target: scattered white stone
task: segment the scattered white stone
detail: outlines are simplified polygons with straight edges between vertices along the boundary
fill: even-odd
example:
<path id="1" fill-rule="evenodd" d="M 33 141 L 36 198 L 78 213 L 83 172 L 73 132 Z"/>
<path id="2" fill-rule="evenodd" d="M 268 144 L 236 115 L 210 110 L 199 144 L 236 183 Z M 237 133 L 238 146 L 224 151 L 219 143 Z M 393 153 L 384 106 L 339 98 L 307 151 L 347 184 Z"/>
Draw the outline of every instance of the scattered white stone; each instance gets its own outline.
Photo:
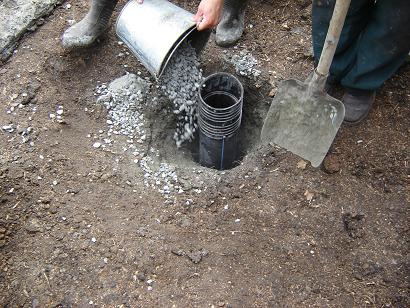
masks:
<path id="1" fill-rule="evenodd" d="M 100 148 L 101 147 L 101 143 L 99 142 L 95 142 L 93 145 L 94 148 Z"/>
<path id="2" fill-rule="evenodd" d="M 2 130 L 9 133 L 15 132 L 13 131 L 15 130 L 13 124 L 8 124 L 10 125 L 6 125 L 2 126 Z"/>
<path id="3" fill-rule="evenodd" d="M 256 78 L 260 76 L 261 75 L 261 71 L 255 67 L 259 66 L 258 65 L 258 62 L 254 56 L 247 50 L 243 50 L 236 54 L 231 57 L 225 57 L 227 61 L 231 63 L 234 66 L 237 73 L 243 76 Z"/>

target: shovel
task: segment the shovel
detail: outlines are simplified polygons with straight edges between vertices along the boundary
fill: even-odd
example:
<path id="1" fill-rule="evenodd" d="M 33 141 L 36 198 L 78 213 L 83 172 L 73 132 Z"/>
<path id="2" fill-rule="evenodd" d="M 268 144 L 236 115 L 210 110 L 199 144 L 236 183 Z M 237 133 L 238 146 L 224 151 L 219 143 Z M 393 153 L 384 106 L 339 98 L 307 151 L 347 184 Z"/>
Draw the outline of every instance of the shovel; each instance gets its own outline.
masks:
<path id="1" fill-rule="evenodd" d="M 339 39 L 351 0 L 336 0 L 334 11 L 318 65 L 311 76 L 304 82 L 296 80 L 286 80 L 281 83 L 275 96 L 265 119 L 261 134 L 261 142 L 266 143 L 272 142 L 311 162 L 312 167 L 317 167 L 321 164 L 333 141 L 344 118 L 345 110 L 342 102 L 326 94 L 324 90 L 326 81 Z"/>

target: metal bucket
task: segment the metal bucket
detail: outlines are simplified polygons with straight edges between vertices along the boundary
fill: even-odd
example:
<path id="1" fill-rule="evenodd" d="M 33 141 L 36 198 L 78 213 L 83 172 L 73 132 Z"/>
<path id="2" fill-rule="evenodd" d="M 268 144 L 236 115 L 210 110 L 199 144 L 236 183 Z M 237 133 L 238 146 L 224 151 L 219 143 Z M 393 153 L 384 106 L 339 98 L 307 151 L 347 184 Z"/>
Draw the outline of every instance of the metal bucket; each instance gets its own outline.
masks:
<path id="1" fill-rule="evenodd" d="M 226 73 L 216 73 L 207 77 L 203 82 L 199 90 L 198 122 L 199 130 L 199 160 L 201 165 L 212 168 L 216 168 L 221 170 L 233 167 L 237 159 L 238 145 L 238 132 L 241 124 L 244 89 L 242 85 L 237 78 L 230 74 Z"/>
<path id="2" fill-rule="evenodd" d="M 193 14 L 165 0 L 145 0 L 141 5 L 134 0 L 130 0 L 122 10 L 118 18 L 116 26 L 116 32 L 119 37 L 142 63 L 149 72 L 157 79 L 159 79 L 173 54 L 180 44 L 185 40 L 189 40 L 198 53 L 202 50 L 208 40 L 210 35 L 210 31 L 197 31 L 196 24 L 193 18 Z"/>

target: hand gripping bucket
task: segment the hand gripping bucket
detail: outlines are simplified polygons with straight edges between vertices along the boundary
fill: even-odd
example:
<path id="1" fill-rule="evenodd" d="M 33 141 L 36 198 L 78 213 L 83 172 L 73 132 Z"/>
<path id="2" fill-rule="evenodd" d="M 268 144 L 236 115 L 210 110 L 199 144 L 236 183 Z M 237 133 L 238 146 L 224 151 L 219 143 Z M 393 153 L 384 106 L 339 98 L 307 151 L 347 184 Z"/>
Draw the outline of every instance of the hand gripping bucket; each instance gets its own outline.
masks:
<path id="1" fill-rule="evenodd" d="M 116 32 L 118 36 L 156 79 L 159 79 L 173 54 L 178 47 L 183 41 L 188 40 L 198 53 L 201 51 L 209 39 L 210 31 L 197 31 L 195 22 L 193 19 L 193 14 L 165 0 L 145 0 L 141 5 L 134 0 L 130 0 L 122 10 L 117 20 L 116 28 Z"/>
<path id="2" fill-rule="evenodd" d="M 208 76 L 203 82 L 199 90 L 198 120 L 199 132 L 199 156 L 200 164 L 207 167 L 223 170 L 233 167 L 237 159 L 238 145 L 238 133 L 241 123 L 242 116 L 243 96 L 244 92 L 243 87 L 239 80 L 231 74 L 221 72 Z"/>

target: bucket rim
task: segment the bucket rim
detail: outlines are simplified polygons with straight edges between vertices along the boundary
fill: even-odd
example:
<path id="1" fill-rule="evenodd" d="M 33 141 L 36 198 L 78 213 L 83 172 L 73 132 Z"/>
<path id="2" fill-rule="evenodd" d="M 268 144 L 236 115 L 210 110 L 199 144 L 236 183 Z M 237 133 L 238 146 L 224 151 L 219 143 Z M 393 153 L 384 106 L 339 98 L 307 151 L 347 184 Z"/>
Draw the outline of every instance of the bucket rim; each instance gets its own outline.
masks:
<path id="1" fill-rule="evenodd" d="M 238 132 L 238 128 L 240 127 L 241 123 L 241 118 L 236 121 L 223 129 L 222 130 L 215 126 L 207 124 L 208 123 L 200 123 L 200 130 L 198 131 L 202 131 L 205 135 L 210 136 L 210 135 L 215 139 L 220 139 L 234 134 Z"/>
<path id="2" fill-rule="evenodd" d="M 233 132 L 225 135 L 217 136 L 204 131 L 199 131 L 199 133 L 207 137 L 208 138 L 215 140 L 219 140 L 226 139 L 233 137 L 239 133 L 236 131 Z"/>
<path id="3" fill-rule="evenodd" d="M 205 103 L 200 102 L 200 109 L 212 114 L 228 114 L 232 111 L 239 109 L 242 109 L 242 102 L 239 101 L 236 97 L 236 96 L 230 93 L 223 91 L 215 91 L 209 93 L 202 98 Z M 207 99 L 211 96 L 216 94 L 222 94 L 230 97 L 234 99 L 235 103 L 228 107 L 222 108 L 216 108 L 211 106 L 204 101 Z M 240 104 L 236 104 L 238 103 L 238 100 Z"/>
<path id="4" fill-rule="evenodd" d="M 237 77 L 229 73 L 225 72 L 217 72 L 212 74 L 207 77 L 202 81 L 198 90 L 198 94 L 200 101 L 200 103 L 204 105 L 208 108 L 211 108 L 215 110 L 225 111 L 232 109 L 240 104 L 242 104 L 243 100 L 244 92 L 243 86 L 242 84 Z M 202 96 L 202 91 L 203 87 L 207 81 L 214 77 L 219 75 L 224 75 L 228 77 L 233 78 L 239 86 L 240 90 L 240 98 L 237 98 L 237 102 L 233 105 L 225 108 L 215 108 L 210 106 L 205 102 L 203 97 Z M 220 91 L 216 91 L 214 92 L 218 92 Z"/>
<path id="5" fill-rule="evenodd" d="M 223 123 L 225 122 L 234 120 L 240 117 L 242 112 L 238 111 L 234 114 L 230 116 L 214 117 L 211 119 L 204 114 L 199 114 L 199 118 L 204 121 L 207 122 Z"/>
<path id="6" fill-rule="evenodd" d="M 157 81 L 160 79 L 164 72 L 169 62 L 177 50 L 183 42 L 185 42 L 188 37 L 197 30 L 196 25 L 194 25 L 189 28 L 183 33 L 169 50 L 166 56 L 165 57 L 166 60 L 162 63 L 157 77 L 156 76 Z"/>
<path id="7" fill-rule="evenodd" d="M 175 32 L 175 36 L 172 41 L 164 45 L 159 57 L 155 59 L 159 61 L 152 61 L 146 49 L 142 48 L 138 48 L 132 43 L 132 39 L 127 37 L 130 36 L 135 39 L 140 39 L 137 35 L 137 37 L 128 34 L 131 27 L 128 20 L 132 20 L 128 13 L 138 8 L 136 6 L 143 6 L 145 4 L 136 4 L 136 1 L 130 0 L 123 6 L 119 13 L 115 23 L 115 31 L 118 38 L 125 43 L 126 47 L 131 51 L 155 79 L 158 82 L 163 74 L 170 60 L 183 42 L 190 40 L 197 53 L 199 54 L 208 40 L 212 30 L 199 31 L 193 18 L 194 14 L 187 10 L 171 2 L 163 0 L 157 0 L 150 2 L 150 7 L 155 7 L 160 2 L 168 3 L 165 6 L 171 11 L 177 11 L 178 14 L 184 11 L 183 16 L 178 16 L 179 23 L 182 23 Z M 199 41 L 203 41 L 203 43 L 199 43 Z"/>

